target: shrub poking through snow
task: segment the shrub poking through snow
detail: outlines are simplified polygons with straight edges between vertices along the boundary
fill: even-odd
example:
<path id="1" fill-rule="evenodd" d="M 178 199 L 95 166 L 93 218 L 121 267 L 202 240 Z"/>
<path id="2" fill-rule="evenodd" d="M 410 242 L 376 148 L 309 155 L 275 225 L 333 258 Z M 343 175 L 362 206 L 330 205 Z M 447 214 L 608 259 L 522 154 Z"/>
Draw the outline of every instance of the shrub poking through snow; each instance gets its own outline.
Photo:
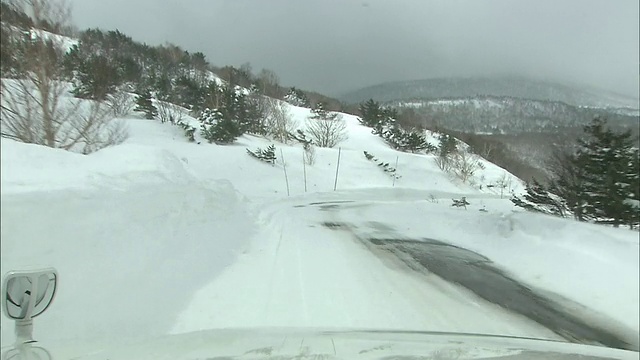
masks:
<path id="1" fill-rule="evenodd" d="M 470 205 L 469 201 L 468 203 L 465 196 L 460 199 L 452 199 L 453 202 L 451 206 L 456 207 L 464 207 L 466 211 L 467 208 L 467 205 Z"/>
<path id="2" fill-rule="evenodd" d="M 260 160 L 268 163 L 275 164 L 276 156 L 275 152 L 276 148 L 273 144 L 269 145 L 266 149 L 262 149 L 258 148 L 254 151 L 252 151 L 248 149 L 246 149 L 248 154 L 253 157 Z"/>
<path id="3" fill-rule="evenodd" d="M 193 126 L 187 123 L 182 120 L 181 120 L 176 123 L 176 124 L 180 126 L 184 131 L 185 136 L 188 140 L 190 142 L 195 142 L 195 134 L 196 128 Z"/>
<path id="4" fill-rule="evenodd" d="M 384 172 L 389 174 L 392 177 L 396 177 L 394 178 L 399 179 L 402 177 L 398 175 L 397 176 L 396 169 L 392 167 L 391 167 L 389 163 L 386 163 L 376 158 L 375 157 L 375 156 L 370 153 L 366 151 L 364 151 L 364 155 L 367 159 L 368 160 L 373 162 L 377 164 L 379 168 L 381 168 Z"/>
<path id="5" fill-rule="evenodd" d="M 315 149 L 313 145 L 313 141 L 307 137 L 305 133 L 301 130 L 297 130 L 295 134 L 288 131 L 288 136 L 289 138 L 297 141 L 303 145 L 304 153 L 304 160 L 307 165 L 313 165 L 315 162 Z"/>
<path id="6" fill-rule="evenodd" d="M 348 133 L 346 127 L 346 123 L 341 114 L 336 112 L 332 112 L 325 109 L 324 103 L 320 102 L 311 110 L 312 115 L 307 118 L 307 131 L 316 145 L 320 147 L 331 148 L 348 138 Z"/>
<path id="7" fill-rule="evenodd" d="M 184 114 L 179 106 L 168 102 L 162 101 L 156 101 L 156 107 L 158 111 L 158 117 L 162 123 L 168 122 L 172 124 L 177 124 L 184 118 Z"/>

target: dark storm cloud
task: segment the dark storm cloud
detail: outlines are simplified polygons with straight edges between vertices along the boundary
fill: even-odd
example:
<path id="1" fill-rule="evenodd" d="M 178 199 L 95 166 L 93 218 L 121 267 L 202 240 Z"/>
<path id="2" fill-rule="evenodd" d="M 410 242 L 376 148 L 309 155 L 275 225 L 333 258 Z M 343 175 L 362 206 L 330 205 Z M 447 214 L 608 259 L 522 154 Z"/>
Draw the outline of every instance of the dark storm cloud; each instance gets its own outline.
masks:
<path id="1" fill-rule="evenodd" d="M 153 44 L 172 42 L 190 51 L 202 51 L 214 65 L 251 63 L 256 71 L 263 67 L 275 70 L 284 84 L 333 93 L 387 81 L 415 79 L 443 76 L 462 76 L 504 74 L 517 74 L 577 83 L 584 83 L 638 97 L 639 67 L 639 4 L 637 0 L 474 0 L 174 0 L 74 0 L 74 22 L 82 28 L 97 27 L 120 30 L 138 40 Z"/>

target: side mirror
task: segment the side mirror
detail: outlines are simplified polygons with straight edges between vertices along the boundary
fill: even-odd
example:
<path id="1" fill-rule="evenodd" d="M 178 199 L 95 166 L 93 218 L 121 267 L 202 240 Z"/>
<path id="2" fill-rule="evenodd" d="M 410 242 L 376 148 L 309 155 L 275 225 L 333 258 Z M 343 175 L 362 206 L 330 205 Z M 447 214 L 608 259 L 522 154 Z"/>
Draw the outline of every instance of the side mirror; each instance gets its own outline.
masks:
<path id="1" fill-rule="evenodd" d="M 8 318 L 16 321 L 16 340 L 17 344 L 21 344 L 35 342 L 32 338 L 33 318 L 43 313 L 53 301 L 55 295 L 59 277 L 56 270 L 52 268 L 32 271 L 10 271 L 3 280 L 1 301 L 2 311 Z"/>
<path id="2" fill-rule="evenodd" d="M 3 354 L 2 360 L 26 360 L 24 359 L 33 360 L 52 360 L 53 358 L 51 354 L 44 348 L 36 346 L 31 346 L 31 344 L 25 344 L 21 346 L 16 348 L 10 349 Z"/>

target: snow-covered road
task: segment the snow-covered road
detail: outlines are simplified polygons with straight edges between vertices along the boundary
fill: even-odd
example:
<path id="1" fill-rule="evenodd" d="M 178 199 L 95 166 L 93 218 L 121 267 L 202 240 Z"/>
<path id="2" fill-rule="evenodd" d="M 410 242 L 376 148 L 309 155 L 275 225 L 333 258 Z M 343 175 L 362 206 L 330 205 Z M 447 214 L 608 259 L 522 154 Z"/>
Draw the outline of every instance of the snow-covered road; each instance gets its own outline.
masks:
<path id="1" fill-rule="evenodd" d="M 325 225 L 335 216 L 321 206 L 303 207 L 290 200 L 272 204 L 262 211 L 259 221 L 262 230 L 253 242 L 249 250 L 219 277 L 197 292 L 187 308 L 179 317 L 173 333 L 224 327 L 318 327 L 420 330 L 463 332 L 525 336 L 558 339 L 552 332 L 528 320 L 481 299 L 462 287 L 449 283 L 434 275 L 426 277 L 390 257 L 386 259 L 377 257 L 363 244 L 347 233 L 333 231 Z"/>
<path id="2" fill-rule="evenodd" d="M 376 251 L 362 239 L 369 237 L 432 235 L 429 229 L 447 226 L 444 222 L 456 216 L 448 206 L 438 206 L 419 199 L 423 193 L 403 190 L 382 192 L 370 190 L 318 194 L 267 201 L 249 201 L 236 193 L 228 182 L 183 186 L 155 184 L 89 191 L 11 194 L 2 198 L 2 271 L 27 266 L 56 266 L 63 280 L 54 306 L 36 322 L 36 338 L 47 343 L 67 342 L 80 337 L 89 348 L 96 348 L 95 342 L 130 341 L 166 334 L 221 328 L 250 328 L 263 327 L 404 330 L 475 333 L 561 339 L 557 334 L 526 317 L 490 302 L 456 282 L 402 260 L 403 253 Z M 9 323 L 3 318 L 2 343 L 7 344 L 12 339 Z M 478 213 L 460 212 L 461 216 L 478 216 Z"/>

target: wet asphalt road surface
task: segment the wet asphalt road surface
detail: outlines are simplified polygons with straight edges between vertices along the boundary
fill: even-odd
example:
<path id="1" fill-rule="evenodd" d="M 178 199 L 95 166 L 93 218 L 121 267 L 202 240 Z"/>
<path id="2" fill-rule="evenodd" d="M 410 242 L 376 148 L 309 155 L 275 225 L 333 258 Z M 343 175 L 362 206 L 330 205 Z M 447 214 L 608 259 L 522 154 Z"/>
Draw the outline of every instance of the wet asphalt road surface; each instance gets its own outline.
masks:
<path id="1" fill-rule="evenodd" d="M 378 224 L 385 236 L 376 236 L 366 235 L 359 232 L 363 228 L 340 222 L 325 222 L 321 225 L 332 230 L 349 232 L 375 253 L 387 253 L 393 255 L 415 271 L 432 273 L 447 281 L 463 287 L 485 300 L 517 314 L 524 316 L 549 329 L 570 342 L 586 344 L 598 344 L 614 348 L 638 351 L 638 343 L 631 340 L 636 334 L 621 334 L 606 324 L 599 324 L 581 318 L 573 312 L 567 311 L 565 307 L 542 292 L 516 280 L 486 257 L 467 249 L 433 239 L 408 239 L 400 234 L 393 234 L 393 229 L 390 225 Z M 321 210 L 328 211 L 336 210 L 339 205 L 335 203 L 316 203 L 311 205 L 319 205 Z"/>

